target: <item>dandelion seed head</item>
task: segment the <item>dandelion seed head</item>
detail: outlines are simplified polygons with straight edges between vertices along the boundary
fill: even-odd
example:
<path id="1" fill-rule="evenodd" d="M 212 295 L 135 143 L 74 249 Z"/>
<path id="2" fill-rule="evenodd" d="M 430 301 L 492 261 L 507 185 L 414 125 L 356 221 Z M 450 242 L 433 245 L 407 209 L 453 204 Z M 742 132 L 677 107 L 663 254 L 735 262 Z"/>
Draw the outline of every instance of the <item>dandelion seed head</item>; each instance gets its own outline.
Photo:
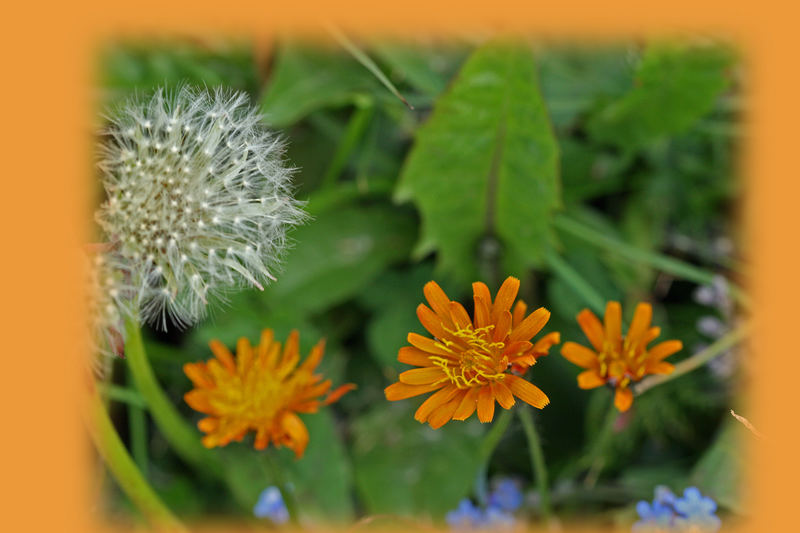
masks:
<path id="1" fill-rule="evenodd" d="M 132 307 L 139 310 L 141 320 L 166 328 L 168 318 L 177 325 L 189 325 L 205 316 L 209 296 L 223 296 L 228 289 L 249 286 L 260 287 L 271 279 L 270 271 L 285 247 L 287 229 L 301 222 L 305 216 L 291 195 L 291 170 L 284 165 L 282 144 L 262 126 L 261 118 L 243 93 L 220 90 L 212 92 L 185 87 L 170 93 L 161 89 L 148 99 L 133 99 L 112 116 L 99 164 L 108 198 L 97 213 L 97 219 L 108 236 L 126 270 L 135 300 Z M 228 250 L 228 258 L 210 262 L 214 248 Z M 195 198 L 205 199 L 199 207 Z M 251 249 L 259 253 L 236 252 Z"/>

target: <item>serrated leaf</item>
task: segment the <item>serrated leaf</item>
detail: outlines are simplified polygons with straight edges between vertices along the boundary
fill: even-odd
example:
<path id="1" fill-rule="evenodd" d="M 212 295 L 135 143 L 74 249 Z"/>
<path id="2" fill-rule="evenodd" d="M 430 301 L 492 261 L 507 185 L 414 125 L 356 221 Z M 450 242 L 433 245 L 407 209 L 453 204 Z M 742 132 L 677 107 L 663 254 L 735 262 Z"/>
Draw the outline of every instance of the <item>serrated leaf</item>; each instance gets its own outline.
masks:
<path id="1" fill-rule="evenodd" d="M 422 513 L 430 514 L 434 519 L 441 519 L 446 512 L 456 507 L 460 499 L 469 493 L 481 464 L 479 446 L 483 429 L 477 421 L 448 423 L 437 431 L 414 420 L 412 406 L 383 404 L 357 420 L 353 427 L 355 441 L 352 449 L 356 485 L 359 496 L 369 513 L 390 513 L 418 517 Z"/>
<path id="2" fill-rule="evenodd" d="M 361 95 L 374 91 L 377 87 L 377 83 L 370 73 L 344 52 L 318 47 L 311 48 L 292 44 L 285 44 L 278 53 L 275 66 L 261 101 L 261 108 L 266 117 L 267 123 L 274 127 L 284 127 L 296 122 L 315 110 L 327 107 L 339 107 L 353 103 Z"/>
<path id="3" fill-rule="evenodd" d="M 267 287 L 264 296 L 272 307 L 287 307 L 307 313 L 322 310 L 347 299 L 368 283 L 389 264 L 408 257 L 415 231 L 415 222 L 410 213 L 390 207 L 371 206 L 358 208 L 353 207 L 323 212 L 317 218 L 293 232 L 292 237 L 296 244 L 286 257 L 278 281 Z"/>
<path id="4" fill-rule="evenodd" d="M 620 99 L 612 102 L 600 109 L 588 122 L 588 131 L 593 139 L 629 148 L 635 148 L 661 137 L 683 132 L 711 110 L 716 100 L 729 83 L 727 71 L 733 57 L 728 50 L 720 47 L 672 44 L 649 46 L 636 72 L 635 87 Z"/>
<path id="5" fill-rule="evenodd" d="M 558 150 L 539 90 L 533 56 L 525 47 L 496 43 L 482 46 L 470 56 L 450 89 L 437 101 L 431 118 L 417 132 L 414 146 L 406 161 L 396 193 L 396 200 L 413 200 L 421 211 L 423 220 L 422 236 L 416 250 L 418 256 L 436 249 L 440 267 L 465 279 L 475 278 L 477 249 L 482 236 L 495 234 L 505 247 L 507 254 L 526 266 L 538 263 L 553 239 L 549 216 L 560 203 L 560 189 L 558 177 Z"/>

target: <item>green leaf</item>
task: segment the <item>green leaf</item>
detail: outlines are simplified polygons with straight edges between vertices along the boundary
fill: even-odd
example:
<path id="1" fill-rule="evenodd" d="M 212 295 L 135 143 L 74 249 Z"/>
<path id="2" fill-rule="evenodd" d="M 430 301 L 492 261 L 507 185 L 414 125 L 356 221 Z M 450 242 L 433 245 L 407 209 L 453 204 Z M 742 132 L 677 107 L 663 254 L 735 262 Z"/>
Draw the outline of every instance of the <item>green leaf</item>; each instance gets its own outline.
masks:
<path id="1" fill-rule="evenodd" d="M 434 48 L 412 44 L 382 43 L 374 46 L 373 51 L 381 60 L 389 66 L 392 77 L 406 82 L 431 97 L 436 97 L 446 88 L 448 81 L 455 73 L 458 66 L 465 56 L 464 48 L 459 46 L 446 46 Z"/>
<path id="2" fill-rule="evenodd" d="M 268 124 L 274 127 L 284 127 L 294 123 L 316 110 L 328 107 L 340 107 L 351 104 L 362 95 L 373 92 L 379 87 L 373 76 L 347 54 L 320 47 L 311 48 L 292 44 L 285 44 L 278 53 L 275 66 L 265 93 L 261 100 L 261 107 Z"/>
<path id="3" fill-rule="evenodd" d="M 421 401 L 407 400 L 402 404 L 383 404 L 357 419 L 353 427 L 353 460 L 358 494 L 368 513 L 390 513 L 418 517 L 422 513 L 430 514 L 435 519 L 441 519 L 446 512 L 456 507 L 459 501 L 470 492 L 481 465 L 480 445 L 483 429 L 477 421 L 463 422 L 453 421 L 436 431 L 414 420 L 411 405 Z"/>
<path id="4" fill-rule="evenodd" d="M 741 445 L 742 438 L 752 436 L 742 430 L 742 426 L 731 418 L 730 422 L 726 421 L 712 445 L 705 452 L 693 469 L 690 480 L 706 495 L 711 497 L 721 505 L 731 510 L 741 512 L 747 510 L 742 508 L 742 503 L 739 492 L 744 480 L 744 472 L 747 467 L 745 459 L 745 452 Z"/>
<path id="5" fill-rule="evenodd" d="M 729 81 L 727 71 L 732 61 L 732 55 L 729 50 L 720 47 L 679 44 L 651 45 L 646 51 L 637 71 L 634 88 L 620 99 L 612 102 L 600 109 L 588 122 L 589 135 L 595 140 L 629 148 L 635 148 L 661 137 L 680 133 L 686 130 L 711 110 L 720 94 L 727 88 Z"/>
<path id="6" fill-rule="evenodd" d="M 304 455 L 301 460 L 295 460 L 293 452 L 285 449 L 279 454 L 280 463 L 286 469 L 288 481 L 293 484 L 297 499 L 301 503 L 302 513 L 327 522 L 345 522 L 351 520 L 354 514 L 352 496 L 353 476 L 352 467 L 341 438 L 335 426 L 335 421 L 329 408 L 314 414 L 302 416 L 310 435 L 310 439 Z"/>
<path id="7" fill-rule="evenodd" d="M 386 207 L 372 206 L 357 208 L 353 207 L 323 212 L 314 220 L 293 232 L 292 237 L 296 244 L 286 257 L 277 281 L 265 289 L 265 297 L 272 307 L 286 307 L 305 312 L 316 312 L 346 300 L 367 284 L 389 264 L 408 257 L 415 231 L 415 223 L 412 216 L 405 211 Z"/>
<path id="8" fill-rule="evenodd" d="M 423 220 L 422 237 L 416 248 L 417 257 L 437 249 L 440 267 L 465 279 L 475 278 L 477 248 L 482 237 L 492 235 L 499 238 L 516 267 L 537 264 L 554 238 L 550 225 L 551 212 L 559 205 L 558 152 L 538 86 L 534 61 L 531 52 L 524 47 L 495 43 L 481 46 L 466 62 L 452 86 L 436 103 L 432 117 L 417 132 L 414 146 L 406 161 L 396 193 L 397 201 L 413 200 L 421 211 Z"/>

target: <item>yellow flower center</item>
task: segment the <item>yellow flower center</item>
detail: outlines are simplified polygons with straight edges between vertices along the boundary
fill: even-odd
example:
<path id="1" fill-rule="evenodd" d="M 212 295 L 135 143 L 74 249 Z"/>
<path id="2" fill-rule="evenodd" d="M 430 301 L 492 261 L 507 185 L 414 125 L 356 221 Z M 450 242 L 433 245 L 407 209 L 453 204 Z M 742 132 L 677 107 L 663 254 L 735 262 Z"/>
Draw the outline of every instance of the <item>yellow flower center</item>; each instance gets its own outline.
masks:
<path id="1" fill-rule="evenodd" d="M 604 341 L 602 350 L 598 355 L 598 359 L 600 363 L 600 373 L 602 377 L 614 381 L 614 385 L 618 383 L 624 388 L 632 380 L 638 380 L 642 378 L 645 372 L 645 361 L 647 357 L 647 351 L 643 345 L 640 344 L 632 346 L 625 338 L 621 352 L 617 351 L 614 345 L 607 340 Z"/>
<path id="2" fill-rule="evenodd" d="M 431 362 L 443 370 L 451 383 L 462 389 L 483 386 L 492 381 L 497 381 L 505 378 L 505 371 L 508 365 L 508 358 L 499 356 L 505 347 L 505 343 L 492 341 L 493 324 L 482 328 L 474 328 L 470 326 L 458 330 L 445 330 L 454 337 L 456 341 L 446 339 L 437 342 L 437 346 L 451 354 L 453 357 L 441 356 L 430 356 Z"/>

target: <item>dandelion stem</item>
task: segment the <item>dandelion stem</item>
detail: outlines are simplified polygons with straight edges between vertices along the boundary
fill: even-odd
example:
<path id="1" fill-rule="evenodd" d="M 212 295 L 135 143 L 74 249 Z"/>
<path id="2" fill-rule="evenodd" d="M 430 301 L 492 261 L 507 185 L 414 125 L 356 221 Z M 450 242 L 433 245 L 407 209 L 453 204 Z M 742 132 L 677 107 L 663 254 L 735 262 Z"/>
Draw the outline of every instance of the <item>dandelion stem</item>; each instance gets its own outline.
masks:
<path id="1" fill-rule="evenodd" d="M 527 439 L 532 468 L 535 476 L 540 502 L 540 509 L 543 519 L 548 523 L 551 517 L 550 498 L 548 475 L 540 440 L 531 414 L 531 410 L 528 406 L 524 405 L 517 408 L 517 414 L 521 422 Z"/>
<path id="2" fill-rule="evenodd" d="M 605 307 L 605 299 L 574 269 L 562 258 L 554 252 L 550 251 L 546 254 L 546 261 L 555 274 L 585 300 L 587 304 L 597 312 L 603 314 Z"/>
<path id="3" fill-rule="evenodd" d="M 701 284 L 711 284 L 714 280 L 715 274 L 671 257 L 643 250 L 620 241 L 562 214 L 555 217 L 555 225 L 559 230 L 579 238 L 590 244 L 606 249 L 621 257 L 643 263 L 671 274 Z M 730 289 L 732 295 L 745 307 L 749 307 L 749 298 L 738 288 L 731 284 Z"/>
<path id="4" fill-rule="evenodd" d="M 221 464 L 217 456 L 202 446 L 196 430 L 180 415 L 158 383 L 146 354 L 139 324 L 129 318 L 126 322 L 126 339 L 125 352 L 127 363 L 137 389 L 146 402 L 153 420 L 173 449 L 184 459 L 204 471 L 210 471 L 219 476 L 222 472 Z"/>
<path id="5" fill-rule="evenodd" d="M 299 524 L 299 519 L 296 500 L 293 493 L 288 486 L 283 470 L 278 461 L 276 461 L 269 449 L 261 453 L 261 461 L 259 461 L 266 471 L 272 483 L 278 487 L 290 518 L 290 522 L 294 525 Z"/>
<path id="6" fill-rule="evenodd" d="M 120 439 L 96 390 L 89 397 L 88 419 L 87 423 L 93 442 L 115 480 L 123 491 L 150 522 L 162 530 L 182 532 L 186 530 L 163 503 L 139 470 Z"/>
<path id="7" fill-rule="evenodd" d="M 634 394 L 639 395 L 650 389 L 679 377 L 693 370 L 702 366 L 714 358 L 724 353 L 743 339 L 748 331 L 746 325 L 731 331 L 703 350 L 680 362 L 675 365 L 675 369 L 669 374 L 652 376 L 643 380 L 633 388 Z"/>
<path id="8" fill-rule="evenodd" d="M 148 455 L 147 432 L 147 421 L 145 411 L 141 405 L 127 404 L 132 456 L 141 472 L 146 477 L 148 473 L 148 466 L 149 462 Z M 129 371 L 126 377 L 129 385 L 132 385 L 132 377 Z"/>

